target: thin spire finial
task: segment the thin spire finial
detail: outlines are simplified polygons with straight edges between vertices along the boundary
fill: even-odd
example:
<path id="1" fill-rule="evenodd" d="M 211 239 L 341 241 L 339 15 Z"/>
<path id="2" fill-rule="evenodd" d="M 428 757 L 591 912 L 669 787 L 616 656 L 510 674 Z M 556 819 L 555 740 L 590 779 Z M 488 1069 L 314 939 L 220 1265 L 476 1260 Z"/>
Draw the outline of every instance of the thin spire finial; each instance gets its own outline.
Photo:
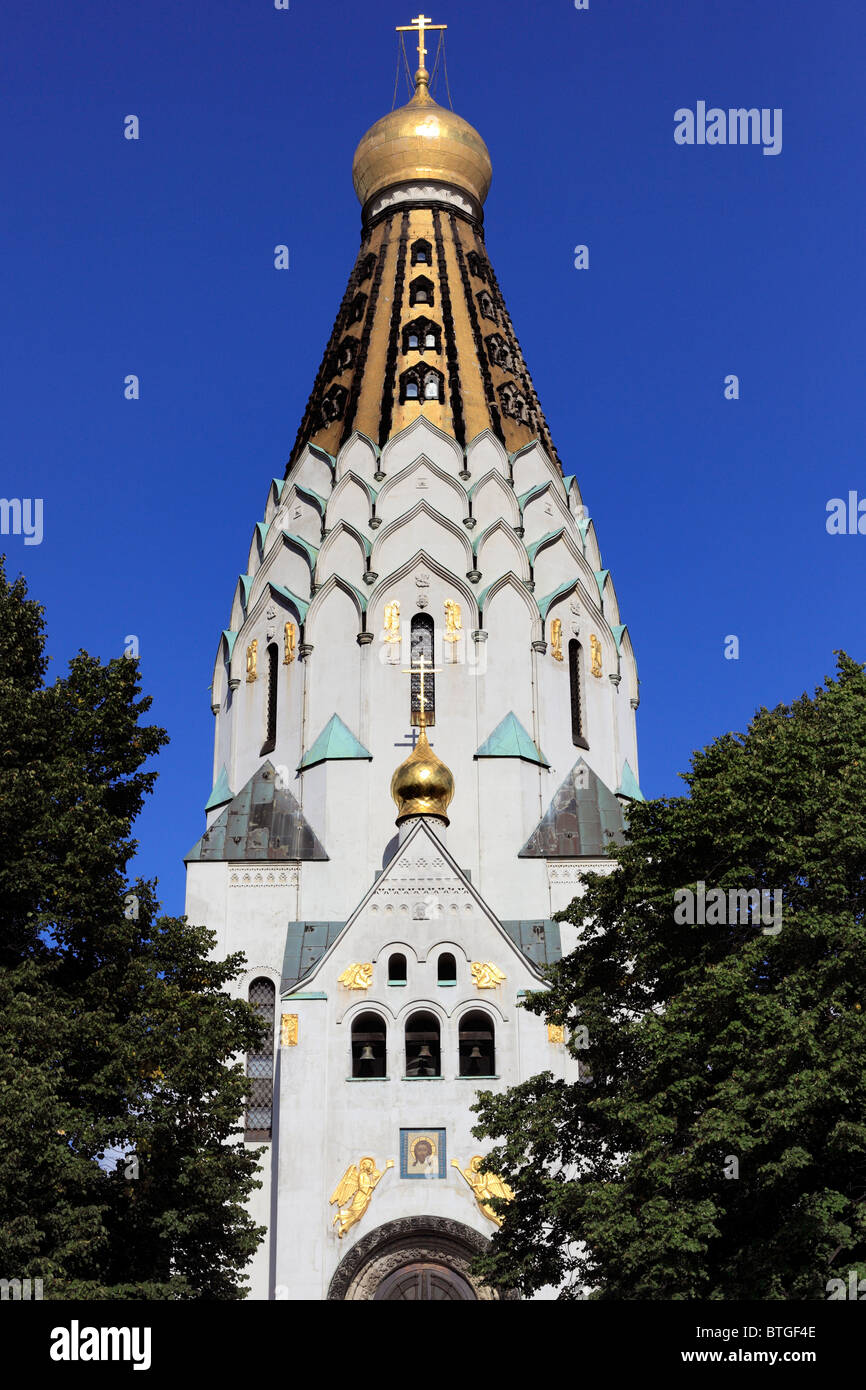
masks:
<path id="1" fill-rule="evenodd" d="M 427 54 L 427 49 L 424 42 L 425 34 L 432 31 L 446 31 L 447 25 L 441 24 L 433 24 L 431 18 L 422 13 L 406 26 L 395 26 L 398 33 L 414 32 L 418 34 L 419 52 L 419 67 L 416 77 L 416 89 L 421 85 L 427 85 L 428 74 L 425 61 Z"/>

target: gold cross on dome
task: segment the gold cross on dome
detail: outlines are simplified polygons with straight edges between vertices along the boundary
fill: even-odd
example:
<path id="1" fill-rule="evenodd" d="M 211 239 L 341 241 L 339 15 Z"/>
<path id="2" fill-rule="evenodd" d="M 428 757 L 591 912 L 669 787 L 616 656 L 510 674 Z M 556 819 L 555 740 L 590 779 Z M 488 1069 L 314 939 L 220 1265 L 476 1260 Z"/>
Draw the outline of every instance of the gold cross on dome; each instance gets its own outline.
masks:
<path id="1" fill-rule="evenodd" d="M 418 660 L 418 664 L 413 664 L 408 668 L 403 668 L 403 674 L 419 675 L 420 679 L 418 722 L 417 727 L 425 728 L 427 724 L 427 701 L 425 691 L 425 675 L 433 675 L 439 673 L 440 668 L 436 668 L 431 664 L 427 664 L 426 660 L 422 653 Z"/>
<path id="2" fill-rule="evenodd" d="M 424 43 L 425 33 L 429 31 L 443 31 L 447 29 L 447 25 L 442 24 L 436 25 L 432 23 L 430 18 L 422 13 L 407 26 L 397 26 L 397 32 L 417 32 L 419 41 L 419 68 L 426 71 L 425 59 L 428 53 Z"/>

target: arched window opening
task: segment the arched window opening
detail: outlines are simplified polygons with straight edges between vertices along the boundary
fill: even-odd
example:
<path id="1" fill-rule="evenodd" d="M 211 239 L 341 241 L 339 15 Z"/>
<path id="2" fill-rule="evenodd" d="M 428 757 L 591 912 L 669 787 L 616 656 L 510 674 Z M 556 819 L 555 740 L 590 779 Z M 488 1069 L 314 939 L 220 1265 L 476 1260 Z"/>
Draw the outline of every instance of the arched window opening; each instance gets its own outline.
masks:
<path id="1" fill-rule="evenodd" d="M 264 1036 L 260 1051 L 247 1054 L 246 1074 L 249 1079 L 246 1101 L 245 1138 L 247 1142 L 270 1142 L 272 1135 L 274 1048 L 275 986 L 267 978 L 258 978 L 251 983 L 249 990 L 249 1002 L 258 1016 L 264 1028 Z"/>
<path id="2" fill-rule="evenodd" d="M 478 293 L 477 298 L 480 311 L 483 317 L 497 323 L 498 320 L 492 297 L 488 290 L 483 290 Z"/>
<path id="3" fill-rule="evenodd" d="M 386 1074 L 386 1026 L 384 1021 L 377 1013 L 365 1012 L 356 1017 L 352 1024 L 351 1040 L 352 1056 L 352 1078 L 384 1078 Z"/>
<path id="4" fill-rule="evenodd" d="M 589 747 L 585 734 L 582 698 L 582 649 L 580 643 L 573 637 L 568 644 L 571 708 L 572 740 L 574 745 L 585 749 Z"/>
<path id="5" fill-rule="evenodd" d="M 411 637 L 410 649 L 411 655 L 410 665 L 414 667 L 418 666 L 423 656 L 425 666 L 432 668 L 434 664 L 434 624 L 432 616 L 427 613 L 420 613 L 413 616 L 410 629 Z M 427 674 L 424 682 L 426 722 L 427 727 L 435 726 L 435 675 Z M 410 722 L 413 726 L 419 726 L 421 688 L 420 674 L 413 674 L 410 678 L 411 697 Z"/>
<path id="6" fill-rule="evenodd" d="M 388 964 L 388 983 L 393 984 L 402 985 L 406 984 L 407 978 L 407 964 L 405 955 L 401 953 L 395 953 L 390 956 Z"/>
<path id="7" fill-rule="evenodd" d="M 491 1077 L 495 1075 L 495 1036 L 493 1020 L 483 1011 L 471 1011 L 461 1018 L 459 1028 L 459 1075 L 466 1076 Z"/>
<path id="8" fill-rule="evenodd" d="M 449 952 L 445 952 L 440 955 L 438 959 L 438 983 L 441 985 L 451 985 L 456 984 L 457 976 L 455 956 Z"/>
<path id="9" fill-rule="evenodd" d="M 266 715 L 266 736 L 260 751 L 262 755 L 270 752 L 276 747 L 277 724 L 279 651 L 276 643 L 270 643 L 267 648 L 268 666 L 267 706 Z"/>
<path id="10" fill-rule="evenodd" d="M 431 349 L 437 352 L 441 351 L 441 327 L 428 318 L 422 316 L 412 320 L 403 327 L 403 353 L 413 350 L 425 351 Z"/>
<path id="11" fill-rule="evenodd" d="M 406 1077 L 437 1077 L 441 1075 L 440 1047 L 440 1031 L 438 1018 L 431 1013 L 419 1012 L 410 1016 L 407 1022 L 405 1036 L 406 1058 Z"/>
<path id="12" fill-rule="evenodd" d="M 364 316 L 365 309 L 368 297 L 364 292 L 358 292 L 350 303 L 348 311 L 348 323 L 353 324 L 361 321 Z"/>
<path id="13" fill-rule="evenodd" d="M 434 304 L 433 282 L 424 276 L 418 276 L 410 282 L 409 291 L 409 302 L 411 307 L 417 303 L 430 305 Z"/>
<path id="14" fill-rule="evenodd" d="M 478 253 L 474 250 L 467 253 L 467 262 L 472 275 L 487 283 L 487 270 Z"/>
<path id="15" fill-rule="evenodd" d="M 437 369 L 420 363 L 404 371 L 400 378 L 400 402 L 422 399 L 444 402 L 444 377 Z"/>
<path id="16" fill-rule="evenodd" d="M 405 385 L 405 399 L 407 400 L 419 398 L 419 391 L 418 382 L 414 379 L 409 379 Z"/>
<path id="17" fill-rule="evenodd" d="M 430 264 L 432 260 L 432 247 L 430 242 L 424 239 L 418 239 L 412 244 L 411 251 L 411 264 Z"/>

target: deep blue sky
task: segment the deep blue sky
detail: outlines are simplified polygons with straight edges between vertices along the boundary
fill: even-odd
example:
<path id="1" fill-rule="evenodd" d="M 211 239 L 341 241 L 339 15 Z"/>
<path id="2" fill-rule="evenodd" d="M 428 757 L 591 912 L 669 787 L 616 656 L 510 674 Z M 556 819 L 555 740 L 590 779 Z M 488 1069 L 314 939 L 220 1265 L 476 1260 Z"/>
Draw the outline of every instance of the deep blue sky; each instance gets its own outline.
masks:
<path id="1" fill-rule="evenodd" d="M 792 699 L 832 670 L 834 647 L 866 659 L 863 589 L 866 536 L 827 536 L 826 500 L 866 486 L 863 441 L 864 188 L 862 71 L 866 18 L 858 0 L 595 1 L 582 13 L 568 0 L 465 0 L 428 12 L 449 24 L 448 63 L 454 107 L 481 130 L 493 155 L 494 183 L 486 208 L 488 246 L 562 459 L 578 477 L 637 652 L 643 699 L 638 717 L 642 787 L 648 796 L 677 792 L 692 749 L 746 723 L 755 707 Z M 208 691 L 217 643 L 271 476 L 281 476 L 358 246 L 359 212 L 349 173 L 357 139 L 392 104 L 397 25 L 413 17 L 409 3 L 294 0 L 286 13 L 267 0 L 145 0 L 137 4 L 51 1 L 6 8 L 0 78 L 2 140 L 2 495 L 45 498 L 45 538 L 38 548 L 6 536 L 0 542 L 46 608 L 54 674 L 80 646 L 107 660 L 137 633 L 153 718 L 170 731 L 156 792 L 140 822 L 139 873 L 158 877 L 166 911 L 183 910 L 183 855 L 201 833 L 211 776 L 213 726 Z M 677 147 L 673 111 L 697 104 L 783 108 L 783 153 L 766 158 L 757 147 Z M 274 244 L 289 244 L 292 270 L 273 269 Z M 141 400 L 123 400 L 125 374 L 141 376 Z M 573 269 L 574 244 L 590 245 L 590 270 Z M 740 375 L 741 400 L 723 399 L 725 374 Z M 141 120 L 138 143 L 122 138 L 127 113 Z M 740 660 L 724 660 L 724 637 L 740 636 Z"/>

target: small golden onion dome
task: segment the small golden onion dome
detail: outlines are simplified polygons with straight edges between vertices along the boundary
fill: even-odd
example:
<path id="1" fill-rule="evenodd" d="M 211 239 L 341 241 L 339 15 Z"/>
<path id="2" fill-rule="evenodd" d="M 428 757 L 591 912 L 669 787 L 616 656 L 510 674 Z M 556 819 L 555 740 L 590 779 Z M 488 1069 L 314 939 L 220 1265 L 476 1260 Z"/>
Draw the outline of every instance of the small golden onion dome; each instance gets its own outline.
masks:
<path id="1" fill-rule="evenodd" d="M 426 729 L 422 727 L 416 746 L 408 758 L 396 769 L 391 782 L 391 792 L 398 809 L 397 824 L 410 817 L 421 815 L 439 816 L 448 824 L 447 809 L 454 795 L 454 779 L 450 770 L 433 751 L 427 737 Z"/>
<path id="2" fill-rule="evenodd" d="M 477 131 L 457 114 L 438 105 L 428 91 L 429 74 L 421 68 L 416 75 L 416 90 L 409 103 L 384 116 L 369 129 L 358 145 L 353 161 L 353 182 L 362 206 L 375 194 L 394 184 L 421 179 L 453 184 L 468 192 L 480 203 L 487 197 L 492 177 L 492 164 L 486 145 Z"/>

